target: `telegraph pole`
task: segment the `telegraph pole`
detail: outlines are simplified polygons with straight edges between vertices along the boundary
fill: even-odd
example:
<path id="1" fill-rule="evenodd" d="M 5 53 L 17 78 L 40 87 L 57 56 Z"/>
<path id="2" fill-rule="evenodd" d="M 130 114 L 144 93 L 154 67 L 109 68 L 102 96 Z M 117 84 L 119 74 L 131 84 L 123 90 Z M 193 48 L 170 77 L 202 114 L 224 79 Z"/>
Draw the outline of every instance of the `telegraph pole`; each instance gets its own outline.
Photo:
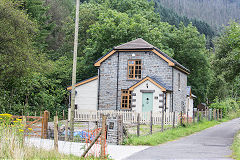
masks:
<path id="1" fill-rule="evenodd" d="M 74 118 L 75 102 L 75 92 L 76 76 L 76 71 L 77 59 L 77 55 L 78 39 L 78 34 L 79 18 L 79 2 L 80 4 L 79 0 L 76 0 L 76 10 L 75 25 L 75 29 L 74 44 L 73 61 L 72 78 L 72 82 L 71 99 L 71 106 L 70 123 L 70 139 L 73 140 L 74 124 Z"/>

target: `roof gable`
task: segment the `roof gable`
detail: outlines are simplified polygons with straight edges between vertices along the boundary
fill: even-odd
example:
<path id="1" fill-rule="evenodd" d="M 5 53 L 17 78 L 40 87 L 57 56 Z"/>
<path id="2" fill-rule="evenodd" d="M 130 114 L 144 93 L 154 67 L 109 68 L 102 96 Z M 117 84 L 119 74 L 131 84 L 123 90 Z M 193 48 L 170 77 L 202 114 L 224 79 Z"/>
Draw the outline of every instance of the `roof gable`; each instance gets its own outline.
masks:
<path id="1" fill-rule="evenodd" d="M 148 76 L 139 81 L 135 84 L 129 88 L 127 88 L 131 91 L 135 89 L 135 88 L 143 83 L 148 80 L 149 81 L 161 89 L 162 92 L 171 91 L 171 88 L 167 86 L 159 80 L 154 77 L 150 77 Z"/>
<path id="2" fill-rule="evenodd" d="M 85 84 L 94 80 L 98 79 L 98 76 L 94 76 L 94 77 L 89 78 L 85 80 L 79 82 L 75 84 L 75 87 L 77 87 L 81 85 Z M 70 86 L 68 87 L 67 88 L 68 91 L 72 90 L 72 86 Z"/>
<path id="3" fill-rule="evenodd" d="M 190 71 L 175 60 L 172 58 L 168 56 L 168 55 L 161 51 L 157 48 L 140 38 L 137 39 L 132 41 L 131 41 L 115 47 L 109 52 L 100 58 L 95 62 L 94 66 L 98 66 L 99 67 L 103 61 L 104 61 L 107 59 L 116 52 L 119 51 L 151 51 L 156 54 L 165 61 L 171 66 L 176 68 L 181 71 L 189 75 Z"/>

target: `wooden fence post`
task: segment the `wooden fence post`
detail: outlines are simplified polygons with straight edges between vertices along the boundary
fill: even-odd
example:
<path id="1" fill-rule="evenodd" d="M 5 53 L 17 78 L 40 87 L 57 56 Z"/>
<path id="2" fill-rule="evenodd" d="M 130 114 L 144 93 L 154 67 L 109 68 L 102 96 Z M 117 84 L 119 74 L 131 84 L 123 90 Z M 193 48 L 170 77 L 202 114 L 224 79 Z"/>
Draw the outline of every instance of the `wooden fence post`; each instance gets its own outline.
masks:
<path id="1" fill-rule="evenodd" d="M 173 113 L 173 128 L 175 128 L 175 110 Z"/>
<path id="2" fill-rule="evenodd" d="M 182 127 L 183 125 L 183 112 L 181 110 L 180 121 Z"/>
<path id="3" fill-rule="evenodd" d="M 26 124 L 27 126 L 26 117 L 24 115 L 22 118 L 22 124 L 24 129 L 23 138 L 23 142 L 25 142 L 26 130 Z"/>
<path id="4" fill-rule="evenodd" d="M 217 109 L 217 122 L 219 119 L 219 109 Z"/>
<path id="5" fill-rule="evenodd" d="M 101 155 L 101 158 L 105 158 L 105 149 L 106 135 L 106 122 L 107 116 L 106 115 L 102 115 L 102 126 L 101 141 L 101 153 L 100 151 Z"/>
<path id="6" fill-rule="evenodd" d="M 65 114 L 63 109 L 63 120 L 65 120 Z"/>
<path id="7" fill-rule="evenodd" d="M 46 139 L 47 139 L 47 134 L 48 136 L 47 130 L 48 132 L 47 128 L 48 130 L 48 116 L 49 114 L 47 110 L 44 111 L 43 124 L 42 128 L 43 130 L 43 138 Z"/>
<path id="8" fill-rule="evenodd" d="M 58 150 L 58 116 L 54 116 L 54 148 L 57 152 Z"/>
<path id="9" fill-rule="evenodd" d="M 221 118 L 220 116 L 221 120 L 223 117 L 222 112 L 223 114 L 222 109 L 220 109 L 220 114 Z"/>
<path id="10" fill-rule="evenodd" d="M 188 118 L 189 114 L 188 116 L 188 110 L 187 112 L 187 125 L 189 122 L 189 116 Z"/>
<path id="11" fill-rule="evenodd" d="M 193 109 L 193 122 L 195 125 L 195 111 Z"/>
<path id="12" fill-rule="evenodd" d="M 140 134 L 140 113 L 138 113 L 137 118 L 137 135 L 139 138 Z"/>
<path id="13" fill-rule="evenodd" d="M 215 115 L 213 116 L 215 116 L 214 119 L 217 120 L 217 109 L 215 109 L 214 112 Z"/>
<path id="14" fill-rule="evenodd" d="M 150 134 L 152 134 L 152 128 L 153 122 L 152 111 L 150 111 Z"/>
<path id="15" fill-rule="evenodd" d="M 197 121 L 199 124 L 200 119 L 199 110 L 197 110 Z"/>
<path id="16" fill-rule="evenodd" d="M 161 126 L 161 130 L 163 133 L 164 129 L 164 106 L 162 109 L 162 113 Z"/>
<path id="17" fill-rule="evenodd" d="M 206 116 L 207 114 L 206 120 L 209 121 L 209 109 L 206 110 Z"/>
<path id="18" fill-rule="evenodd" d="M 215 109 L 212 109 L 212 120 L 215 120 Z"/>
<path id="19" fill-rule="evenodd" d="M 65 141 L 68 141 L 68 120 L 66 120 L 65 131 Z"/>

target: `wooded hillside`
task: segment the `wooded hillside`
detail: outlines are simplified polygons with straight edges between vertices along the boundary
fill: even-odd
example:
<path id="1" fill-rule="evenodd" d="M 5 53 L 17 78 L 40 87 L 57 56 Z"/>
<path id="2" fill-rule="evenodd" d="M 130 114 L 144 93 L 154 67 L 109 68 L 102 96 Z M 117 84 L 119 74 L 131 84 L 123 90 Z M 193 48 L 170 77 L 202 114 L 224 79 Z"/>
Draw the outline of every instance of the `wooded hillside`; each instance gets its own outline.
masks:
<path id="1" fill-rule="evenodd" d="M 191 18 L 196 18 L 199 20 L 205 21 L 213 27 L 218 28 L 223 26 L 221 25 L 226 25 L 231 20 L 240 20 L 240 0 L 213 0 L 215 1 L 207 0 L 153 0 L 159 3 L 165 7 L 169 9 L 171 9 L 177 13 L 182 16 L 185 16 Z"/>

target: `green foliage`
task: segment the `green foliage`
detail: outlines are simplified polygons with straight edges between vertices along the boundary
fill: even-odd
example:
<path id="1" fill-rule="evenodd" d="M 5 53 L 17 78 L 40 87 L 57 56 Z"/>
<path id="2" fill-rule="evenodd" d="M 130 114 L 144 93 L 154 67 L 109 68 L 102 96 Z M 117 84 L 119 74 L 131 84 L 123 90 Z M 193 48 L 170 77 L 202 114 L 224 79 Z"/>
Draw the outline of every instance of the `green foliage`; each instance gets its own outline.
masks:
<path id="1" fill-rule="evenodd" d="M 233 158 L 237 160 L 240 160 L 240 132 L 238 132 L 235 136 L 234 141 L 231 147 L 231 148 L 233 151 Z"/>
<path id="2" fill-rule="evenodd" d="M 36 63 L 34 59 L 35 58 L 35 52 L 32 46 L 33 42 L 32 43 L 33 34 L 36 30 L 35 24 L 30 20 L 28 18 L 24 13 L 16 9 L 14 3 L 4 0 L 0 2 L 0 65 L 0 87 L 12 90 L 14 89 L 14 84 L 16 84 L 19 78 L 23 77 L 36 67 Z"/>
<path id="3" fill-rule="evenodd" d="M 240 102 L 238 102 L 234 99 L 230 98 L 228 98 L 224 100 L 220 100 L 217 98 L 216 97 L 214 104 L 213 102 L 210 106 L 210 108 L 215 109 L 221 109 L 223 112 L 223 116 L 226 117 L 230 118 L 230 120 L 232 116 L 234 118 L 239 117 L 237 116 L 231 115 L 235 113 L 239 114 L 240 108 Z"/>
<path id="4" fill-rule="evenodd" d="M 231 97 L 236 98 L 240 96 L 239 88 L 240 86 L 240 80 L 239 82 L 240 76 L 240 61 L 239 57 L 240 53 L 240 26 L 239 24 L 235 22 L 231 22 L 229 26 L 226 26 L 224 33 L 219 37 L 215 40 L 216 46 L 215 54 L 212 58 L 212 68 L 214 71 L 214 77 L 215 77 L 212 82 L 213 86 L 212 90 L 213 98 L 217 96 L 222 99 L 224 98 Z"/>
<path id="5" fill-rule="evenodd" d="M 196 28 L 189 24 L 186 28 L 183 23 L 180 23 L 179 28 L 179 29 L 175 31 L 175 33 L 171 35 L 167 41 L 168 46 L 173 49 L 174 53 L 174 54 L 173 58 L 177 60 L 179 63 L 183 65 L 189 69 L 191 73 L 188 76 L 188 85 L 192 86 L 192 93 L 196 95 L 198 97 L 197 99 L 197 103 L 203 102 L 205 101 L 207 97 L 210 78 L 210 66 L 209 61 L 205 54 L 206 52 L 205 44 L 206 42 L 204 35 L 200 35 Z"/>

